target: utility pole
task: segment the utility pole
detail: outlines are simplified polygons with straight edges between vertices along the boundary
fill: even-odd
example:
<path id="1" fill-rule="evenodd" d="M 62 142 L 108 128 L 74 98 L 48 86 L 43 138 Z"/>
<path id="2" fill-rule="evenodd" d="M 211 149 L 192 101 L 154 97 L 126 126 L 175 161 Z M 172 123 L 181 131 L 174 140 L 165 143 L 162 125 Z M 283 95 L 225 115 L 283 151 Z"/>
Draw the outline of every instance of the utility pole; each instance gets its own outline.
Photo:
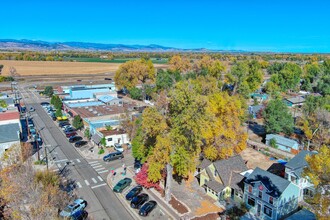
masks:
<path id="1" fill-rule="evenodd" d="M 46 144 L 44 147 L 44 148 L 46 160 L 47 172 L 49 168 L 48 161 L 47 147 L 47 146 Z"/>
<path id="2" fill-rule="evenodd" d="M 38 138 L 36 139 L 35 140 L 37 149 L 38 161 L 40 161 L 40 157 L 39 146 L 38 140 L 39 134 L 38 130 L 36 130 L 36 136 L 34 136 Z"/>

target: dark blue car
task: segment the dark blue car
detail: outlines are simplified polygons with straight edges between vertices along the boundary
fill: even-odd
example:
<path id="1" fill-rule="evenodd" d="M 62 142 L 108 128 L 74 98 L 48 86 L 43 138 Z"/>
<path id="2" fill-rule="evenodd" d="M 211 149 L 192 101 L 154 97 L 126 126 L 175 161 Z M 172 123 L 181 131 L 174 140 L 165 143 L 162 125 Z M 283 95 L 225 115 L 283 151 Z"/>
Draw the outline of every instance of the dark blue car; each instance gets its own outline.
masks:
<path id="1" fill-rule="evenodd" d="M 135 187 L 128 192 L 126 196 L 126 198 L 129 202 L 131 200 L 136 196 L 142 191 L 142 186 L 137 186 Z"/>

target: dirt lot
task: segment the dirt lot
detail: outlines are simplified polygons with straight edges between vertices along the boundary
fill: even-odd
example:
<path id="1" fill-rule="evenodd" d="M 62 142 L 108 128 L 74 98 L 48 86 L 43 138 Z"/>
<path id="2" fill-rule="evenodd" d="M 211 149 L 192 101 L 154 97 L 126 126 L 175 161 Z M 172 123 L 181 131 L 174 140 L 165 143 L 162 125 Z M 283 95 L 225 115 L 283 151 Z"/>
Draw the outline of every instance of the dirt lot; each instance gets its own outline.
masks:
<path id="1" fill-rule="evenodd" d="M 263 154 L 251 148 L 247 148 L 243 151 L 242 151 L 240 155 L 242 156 L 243 160 L 247 161 L 247 165 L 249 169 L 256 169 L 254 168 L 259 167 L 262 169 L 267 170 L 272 164 L 276 162 L 271 160 Z"/>
<path id="2" fill-rule="evenodd" d="M 4 65 L 3 75 L 9 75 L 9 71 L 10 67 L 14 67 L 21 76 L 36 75 L 51 75 L 55 74 L 58 75 L 71 74 L 69 75 L 76 74 L 91 74 L 108 73 L 112 73 L 116 71 L 121 64 L 119 63 L 107 63 L 85 62 L 57 62 L 53 61 L 49 62 L 45 61 L 22 61 L 4 60 L 0 60 L 0 63 Z M 166 67 L 166 65 L 155 64 L 155 68 L 161 68 Z"/>

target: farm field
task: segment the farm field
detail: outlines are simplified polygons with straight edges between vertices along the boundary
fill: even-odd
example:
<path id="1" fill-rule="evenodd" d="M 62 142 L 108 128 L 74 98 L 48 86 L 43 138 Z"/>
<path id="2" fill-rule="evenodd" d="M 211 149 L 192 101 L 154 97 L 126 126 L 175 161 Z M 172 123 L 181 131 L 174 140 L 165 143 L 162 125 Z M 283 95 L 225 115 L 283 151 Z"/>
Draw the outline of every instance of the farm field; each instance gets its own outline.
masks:
<path id="1" fill-rule="evenodd" d="M 133 58 L 113 59 L 111 60 L 99 58 L 87 58 L 71 57 L 67 57 L 69 58 L 64 58 L 65 61 L 71 61 L 71 60 L 79 62 L 92 62 L 109 63 L 124 63 L 127 61 L 132 60 L 136 60 L 140 58 Z M 168 63 L 168 59 L 162 58 L 164 59 L 161 59 L 151 58 L 151 61 L 155 64 L 166 64 Z"/>
<path id="2" fill-rule="evenodd" d="M 109 63 L 87 62 L 68 62 L 46 61 L 27 61 L 5 60 L 0 60 L 0 64 L 5 65 L 1 73 L 6 76 L 10 74 L 10 67 L 14 67 L 19 75 L 23 76 L 36 75 L 63 75 L 67 74 L 74 75 L 80 75 L 87 74 L 85 75 L 93 74 L 108 73 L 112 73 L 116 71 L 121 64 L 119 63 Z M 166 65 L 154 64 L 155 68 L 166 68 Z"/>

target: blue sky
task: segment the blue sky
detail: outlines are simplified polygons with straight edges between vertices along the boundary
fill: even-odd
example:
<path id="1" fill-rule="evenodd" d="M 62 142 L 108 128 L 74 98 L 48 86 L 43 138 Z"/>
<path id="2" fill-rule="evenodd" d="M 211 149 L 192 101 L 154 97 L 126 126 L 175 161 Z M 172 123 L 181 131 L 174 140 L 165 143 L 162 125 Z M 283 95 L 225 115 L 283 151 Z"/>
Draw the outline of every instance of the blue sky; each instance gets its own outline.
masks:
<path id="1" fill-rule="evenodd" d="M 330 52 L 330 0 L 231 0 L 181 0 L 152 1 L 148 0 L 119 0 L 115 1 L 107 0 L 102 1 L 98 0 L 88 1 L 56 0 L 52 1 L 40 0 L 14 0 L 1 2 L 0 38 L 27 39 L 51 41 L 74 41 L 108 43 L 139 44 L 156 44 L 181 48 L 201 48 L 234 50 L 289 52 Z"/>

